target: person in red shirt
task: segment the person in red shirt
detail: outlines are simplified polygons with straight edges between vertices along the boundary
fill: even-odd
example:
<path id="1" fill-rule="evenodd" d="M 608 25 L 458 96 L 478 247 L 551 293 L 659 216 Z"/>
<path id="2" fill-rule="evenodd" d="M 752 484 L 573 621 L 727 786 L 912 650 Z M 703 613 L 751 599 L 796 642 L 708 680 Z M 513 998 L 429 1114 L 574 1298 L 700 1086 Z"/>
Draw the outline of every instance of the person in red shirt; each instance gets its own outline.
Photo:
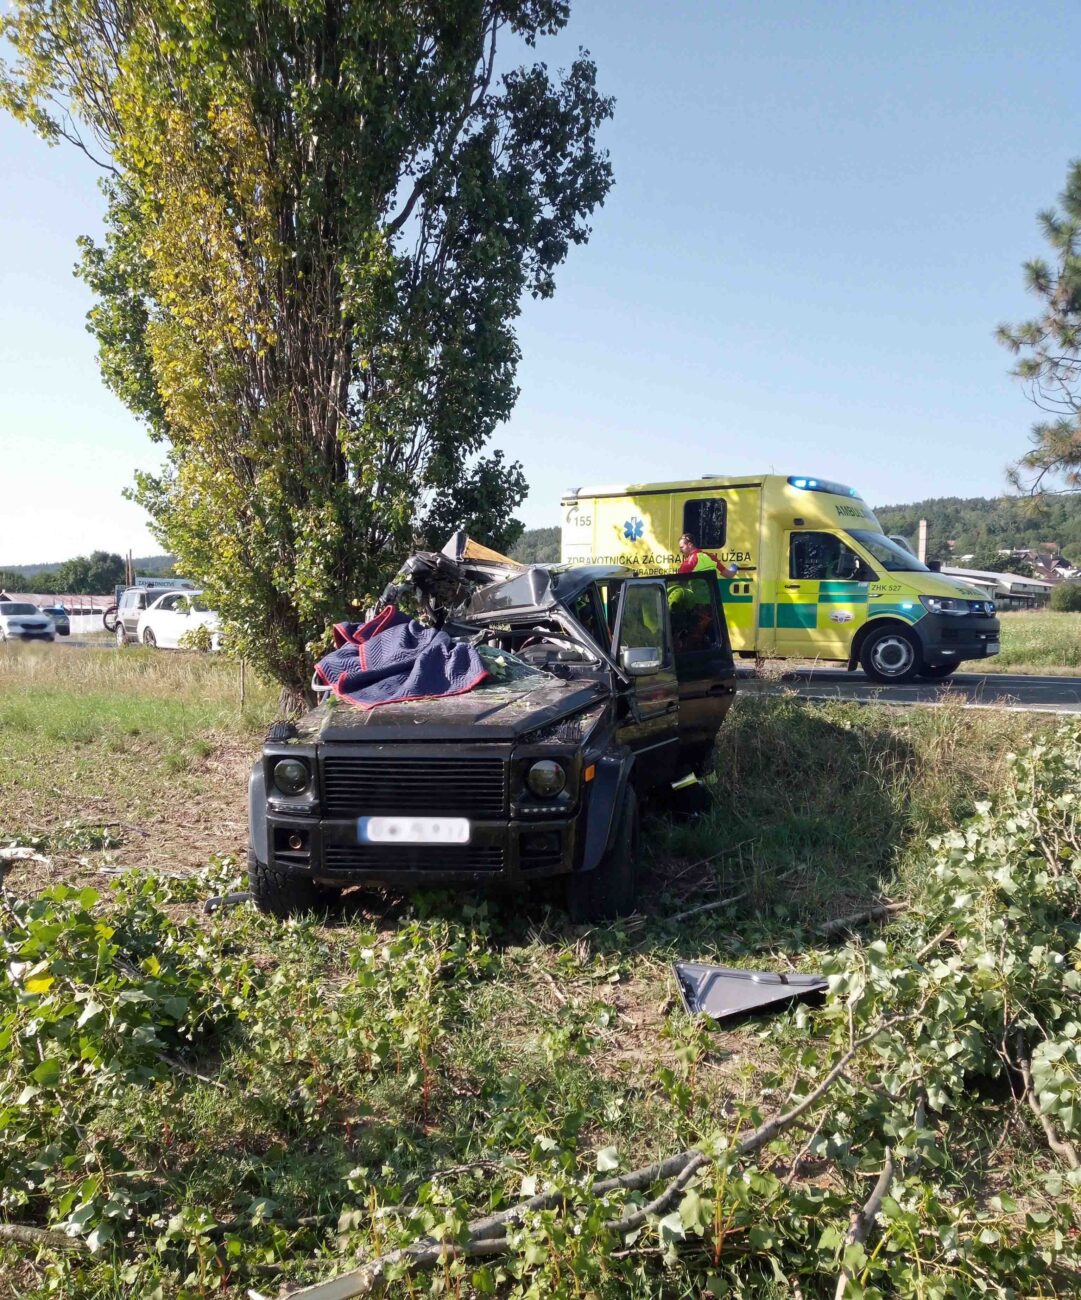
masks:
<path id="1" fill-rule="evenodd" d="M 711 570 L 717 571 L 719 577 L 733 579 L 738 576 L 738 566 L 718 560 L 713 554 L 699 549 L 695 539 L 690 533 L 684 533 L 680 538 L 678 544 L 683 559 L 677 571 L 682 574 Z"/>

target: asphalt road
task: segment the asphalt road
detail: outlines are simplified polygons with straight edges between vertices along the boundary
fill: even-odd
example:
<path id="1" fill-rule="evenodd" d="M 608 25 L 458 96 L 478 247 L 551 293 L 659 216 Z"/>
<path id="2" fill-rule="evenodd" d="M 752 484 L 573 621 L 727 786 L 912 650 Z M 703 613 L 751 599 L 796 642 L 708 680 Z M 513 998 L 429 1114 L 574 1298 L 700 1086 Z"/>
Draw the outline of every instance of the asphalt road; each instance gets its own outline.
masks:
<path id="1" fill-rule="evenodd" d="M 881 686 L 869 681 L 861 671 L 848 672 L 840 667 L 797 668 L 774 680 L 756 678 L 752 668 L 740 666 L 740 691 L 771 693 L 791 689 L 804 698 L 826 700 L 838 699 L 903 706 L 940 704 L 960 698 L 965 708 L 991 708 L 1064 714 L 1081 714 L 1081 676 L 1048 676 L 1001 674 L 956 673 L 945 682 L 915 682 L 905 685 Z M 111 639 L 102 635 L 72 634 L 53 643 L 57 648 L 110 649 Z"/>
<path id="2" fill-rule="evenodd" d="M 848 672 L 840 668 L 795 669 L 774 682 L 755 678 L 751 670 L 740 669 L 740 690 L 770 693 L 782 690 L 793 690 L 803 698 L 827 700 L 839 699 L 898 705 L 933 705 L 960 698 L 966 708 L 990 708 L 1081 715 L 1081 677 L 965 673 L 957 672 L 945 682 L 915 682 L 903 685 L 881 686 L 869 681 L 861 671 Z"/>

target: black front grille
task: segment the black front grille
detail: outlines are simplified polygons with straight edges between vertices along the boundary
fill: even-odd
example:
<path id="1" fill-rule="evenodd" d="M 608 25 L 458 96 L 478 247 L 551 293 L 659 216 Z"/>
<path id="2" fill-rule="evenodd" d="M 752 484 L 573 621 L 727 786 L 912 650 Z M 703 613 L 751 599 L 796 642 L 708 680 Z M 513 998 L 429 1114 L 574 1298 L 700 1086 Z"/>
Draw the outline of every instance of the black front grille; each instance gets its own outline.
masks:
<path id="1" fill-rule="evenodd" d="M 500 872 L 504 865 L 504 853 L 502 845 L 424 845 L 402 846 L 327 844 L 324 849 L 324 869 L 330 871 L 364 870 L 381 871 L 453 871 Z"/>
<path id="2" fill-rule="evenodd" d="M 413 813 L 427 815 L 452 815 L 480 819 L 494 819 L 506 816 L 506 766 L 502 758 L 368 757 L 329 754 L 323 761 L 324 813 L 330 818 Z"/>

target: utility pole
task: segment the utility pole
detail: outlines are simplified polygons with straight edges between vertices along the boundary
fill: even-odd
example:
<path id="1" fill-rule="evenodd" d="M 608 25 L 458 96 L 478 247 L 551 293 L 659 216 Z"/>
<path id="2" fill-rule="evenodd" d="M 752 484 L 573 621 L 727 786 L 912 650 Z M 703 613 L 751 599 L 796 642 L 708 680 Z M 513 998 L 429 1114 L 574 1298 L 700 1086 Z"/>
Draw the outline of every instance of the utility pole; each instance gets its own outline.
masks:
<path id="1" fill-rule="evenodd" d="M 917 551 L 918 559 L 922 562 L 926 563 L 928 525 L 926 519 L 919 520 L 918 544 Z"/>

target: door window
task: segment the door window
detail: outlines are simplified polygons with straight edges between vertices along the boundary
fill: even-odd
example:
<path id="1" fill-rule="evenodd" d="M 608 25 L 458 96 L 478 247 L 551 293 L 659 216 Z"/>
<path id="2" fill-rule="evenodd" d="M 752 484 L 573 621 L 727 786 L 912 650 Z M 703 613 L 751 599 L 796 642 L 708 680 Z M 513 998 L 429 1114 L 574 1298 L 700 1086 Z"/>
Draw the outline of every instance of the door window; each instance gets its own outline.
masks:
<path id="1" fill-rule="evenodd" d="M 678 656 L 681 652 L 716 649 L 720 647 L 721 641 L 715 608 L 711 596 L 711 581 L 704 577 L 688 576 L 668 579 L 668 599 L 674 644 Z"/>
<path id="2" fill-rule="evenodd" d="M 656 648 L 664 658 L 664 590 L 658 583 L 642 584 L 630 583 L 625 591 L 619 635 L 619 646 L 620 650 Z"/>
<path id="3" fill-rule="evenodd" d="M 726 538 L 726 501 L 720 498 L 687 500 L 683 508 L 683 531 L 693 537 L 698 547 L 705 549 L 724 546 Z"/>
<path id="4" fill-rule="evenodd" d="M 799 581 L 837 580 L 842 581 L 870 581 L 875 577 L 857 554 L 834 534 L 818 532 L 792 533 L 790 540 L 790 578 Z"/>

